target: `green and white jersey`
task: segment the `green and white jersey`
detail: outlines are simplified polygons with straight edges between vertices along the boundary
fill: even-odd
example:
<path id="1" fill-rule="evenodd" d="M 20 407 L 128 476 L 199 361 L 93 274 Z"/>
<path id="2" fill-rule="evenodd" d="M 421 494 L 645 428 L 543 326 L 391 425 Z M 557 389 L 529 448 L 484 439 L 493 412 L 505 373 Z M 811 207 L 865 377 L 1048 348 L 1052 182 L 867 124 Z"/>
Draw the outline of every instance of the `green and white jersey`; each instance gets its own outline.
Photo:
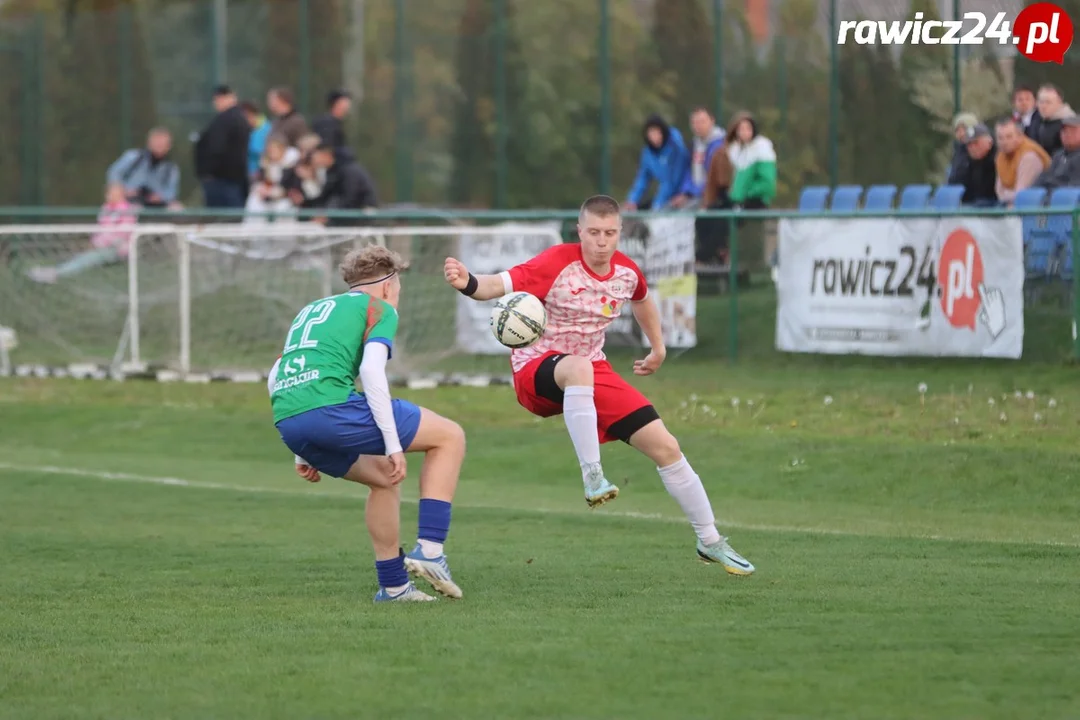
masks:
<path id="1" fill-rule="evenodd" d="M 275 423 L 312 409 L 344 403 L 355 390 L 355 384 L 366 343 L 382 343 L 391 351 L 398 326 L 398 315 L 395 309 L 384 301 L 360 292 L 350 292 L 320 299 L 303 308 L 291 324 L 280 359 L 276 378 L 271 378 L 271 399 Z"/>

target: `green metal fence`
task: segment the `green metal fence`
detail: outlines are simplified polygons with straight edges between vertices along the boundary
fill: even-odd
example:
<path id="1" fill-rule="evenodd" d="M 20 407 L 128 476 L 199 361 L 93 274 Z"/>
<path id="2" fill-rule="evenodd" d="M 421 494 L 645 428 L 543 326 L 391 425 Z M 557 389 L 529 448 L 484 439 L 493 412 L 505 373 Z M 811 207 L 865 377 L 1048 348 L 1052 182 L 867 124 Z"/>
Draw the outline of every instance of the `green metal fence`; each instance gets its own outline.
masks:
<path id="1" fill-rule="evenodd" d="M 93 3 L 11 0 L 0 6 L 0 92 L 11 112 L 0 115 L 0 204 L 91 204 L 99 201 L 104 169 L 124 149 L 140 143 L 147 129 L 160 123 L 173 129 L 188 202 L 197 203 L 188 136 L 210 118 L 210 87 L 226 80 L 244 96 L 261 101 L 270 85 L 292 85 L 306 115 L 317 114 L 327 91 L 344 85 L 361 100 L 348 128 L 350 140 L 387 201 L 496 208 L 567 207 L 590 191 L 626 192 L 637 164 L 644 117 L 658 111 L 688 135 L 688 112 L 699 105 L 714 109 L 722 123 L 742 108 L 756 114 L 779 151 L 780 206 L 793 201 L 799 187 L 812 183 L 907 183 L 939 178 L 949 147 L 949 119 L 960 108 L 987 118 L 1008 111 L 1012 84 L 1051 81 L 1064 88 L 1066 99 L 1080 94 L 1079 55 L 1074 51 L 1063 66 L 1018 61 L 1013 45 L 875 47 L 834 41 L 843 20 L 958 16 L 969 10 L 1015 12 L 1026 0 L 989 4 L 980 0 L 405 0 L 97 0 Z M 1074 17 L 1080 16 L 1080 0 L 1059 0 Z"/>

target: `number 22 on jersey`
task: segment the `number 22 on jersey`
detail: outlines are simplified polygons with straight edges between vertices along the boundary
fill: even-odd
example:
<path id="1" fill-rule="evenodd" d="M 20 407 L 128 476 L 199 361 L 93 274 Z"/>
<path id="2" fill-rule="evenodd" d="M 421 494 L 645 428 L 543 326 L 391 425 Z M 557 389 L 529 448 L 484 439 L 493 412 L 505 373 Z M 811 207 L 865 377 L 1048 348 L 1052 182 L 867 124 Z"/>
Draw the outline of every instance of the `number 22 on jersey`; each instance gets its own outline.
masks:
<path id="1" fill-rule="evenodd" d="M 332 299 L 326 299 L 310 304 L 302 309 L 290 327 L 283 350 L 283 355 L 298 349 L 312 349 L 318 346 L 318 340 L 311 338 L 312 330 L 329 319 L 331 313 L 336 305 L 336 301 Z M 294 343 L 294 335 L 301 330 L 299 341 Z"/>

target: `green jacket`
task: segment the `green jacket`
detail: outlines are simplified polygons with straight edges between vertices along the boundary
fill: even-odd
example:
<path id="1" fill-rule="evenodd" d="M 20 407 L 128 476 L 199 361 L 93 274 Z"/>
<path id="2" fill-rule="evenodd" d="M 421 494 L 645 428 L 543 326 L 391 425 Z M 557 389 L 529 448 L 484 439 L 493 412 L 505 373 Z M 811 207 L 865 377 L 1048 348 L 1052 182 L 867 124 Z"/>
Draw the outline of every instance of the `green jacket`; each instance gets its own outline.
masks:
<path id="1" fill-rule="evenodd" d="M 733 203 L 740 204 L 751 198 L 758 198 L 766 205 L 771 205 L 777 194 L 777 179 L 776 156 L 772 142 L 764 136 L 759 135 L 745 145 L 735 142 L 729 146 L 728 153 L 735 171 L 735 177 L 729 194 Z"/>

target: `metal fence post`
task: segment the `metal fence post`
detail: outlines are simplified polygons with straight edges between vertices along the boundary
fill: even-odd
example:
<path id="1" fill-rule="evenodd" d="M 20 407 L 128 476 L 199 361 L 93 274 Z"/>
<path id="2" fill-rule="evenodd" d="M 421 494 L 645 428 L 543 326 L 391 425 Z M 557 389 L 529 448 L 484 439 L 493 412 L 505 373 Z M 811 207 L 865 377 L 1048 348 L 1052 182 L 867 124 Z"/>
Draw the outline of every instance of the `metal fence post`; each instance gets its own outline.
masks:
<path id="1" fill-rule="evenodd" d="M 839 19 L 837 13 L 838 0 L 830 0 L 829 15 L 830 39 L 829 37 L 830 55 L 829 117 L 829 171 L 830 185 L 836 187 L 838 180 L 839 160 L 838 156 L 839 106 L 839 56 L 837 40 Z"/>
<path id="2" fill-rule="evenodd" d="M 508 161 L 507 154 L 508 142 L 507 92 L 506 48 L 507 44 L 507 14 L 506 0 L 495 0 L 495 21 L 494 26 L 495 38 L 495 86 L 496 124 L 494 204 L 498 210 L 507 207 Z"/>
<path id="3" fill-rule="evenodd" d="M 212 49 L 212 82 L 214 86 L 225 84 L 227 80 L 227 0 L 214 0 L 211 7 Z"/>
<path id="4" fill-rule="evenodd" d="M 1080 259 L 1080 209 L 1074 209 L 1072 215 L 1072 229 L 1071 233 L 1073 314 L 1072 332 L 1073 338 L 1073 356 L 1074 360 L 1080 360 L 1080 275 L 1077 264 Z"/>
<path id="5" fill-rule="evenodd" d="M 714 77 L 715 111 L 717 121 L 721 127 L 726 127 L 726 123 L 723 117 L 723 58 L 722 47 L 723 41 L 722 10 L 724 0 L 713 0 L 713 65 Z"/>
<path id="6" fill-rule="evenodd" d="M 36 37 L 33 32 L 26 32 L 25 39 L 18 49 L 18 58 L 21 62 L 21 71 L 20 85 L 22 92 L 22 100 L 20 118 L 20 166 L 19 203 L 25 206 L 33 205 L 35 192 L 34 176 L 35 156 L 34 149 L 39 137 L 41 121 L 35 117 L 36 103 L 35 98 L 38 91 L 34 63 Z"/>
<path id="7" fill-rule="evenodd" d="M 961 46 L 958 44 L 953 44 L 953 89 L 954 117 L 962 111 L 961 107 L 962 103 L 961 82 Z M 957 21 L 961 19 L 960 8 L 960 0 L 953 0 L 952 5 L 952 20 Z"/>
<path id="8" fill-rule="evenodd" d="M 133 31 L 132 14 L 132 9 L 130 5 L 124 5 L 118 9 L 119 14 L 118 33 L 119 93 L 119 133 L 120 153 L 124 152 L 133 146 L 133 124 L 132 97 L 133 93 L 132 52 L 132 35 Z"/>
<path id="9" fill-rule="evenodd" d="M 612 130 L 611 89 L 610 17 L 610 7 L 609 0 L 599 0 L 599 12 L 600 10 L 598 49 L 599 55 L 599 68 L 601 97 L 600 102 L 601 128 L 600 193 L 611 195 L 612 156 L 611 137 Z"/>
<path id="10" fill-rule="evenodd" d="M 45 205 L 45 152 L 46 140 L 44 136 L 45 120 L 45 90 L 46 86 L 45 67 L 45 44 L 46 26 L 44 13 L 39 11 L 35 15 L 35 38 L 33 56 L 34 64 L 36 89 L 34 95 L 36 102 L 35 120 L 38 125 L 36 137 L 34 172 L 34 176 L 36 188 L 35 195 L 35 205 Z"/>
<path id="11" fill-rule="evenodd" d="M 786 132 L 788 125 L 788 80 L 785 36 L 781 32 L 776 39 L 776 46 L 778 62 L 778 102 L 780 118 L 780 126 L 782 130 Z"/>
<path id="12" fill-rule="evenodd" d="M 310 11 L 309 0 L 298 0 L 299 67 L 299 108 L 306 113 L 312 113 L 311 100 L 311 60 Z"/>
<path id="13" fill-rule="evenodd" d="M 407 59 L 405 0 L 395 0 L 395 20 L 393 50 L 394 54 L 394 111 L 395 133 L 395 202 L 407 202 L 411 200 L 410 166 L 411 162 L 409 143 L 408 122 L 406 110 L 406 98 L 409 69 Z"/>
<path id="14" fill-rule="evenodd" d="M 731 361 L 736 361 L 738 353 L 739 320 L 738 297 L 738 270 L 739 256 L 738 223 L 734 215 L 729 220 L 729 254 L 728 258 L 729 268 L 729 323 L 728 356 Z"/>

